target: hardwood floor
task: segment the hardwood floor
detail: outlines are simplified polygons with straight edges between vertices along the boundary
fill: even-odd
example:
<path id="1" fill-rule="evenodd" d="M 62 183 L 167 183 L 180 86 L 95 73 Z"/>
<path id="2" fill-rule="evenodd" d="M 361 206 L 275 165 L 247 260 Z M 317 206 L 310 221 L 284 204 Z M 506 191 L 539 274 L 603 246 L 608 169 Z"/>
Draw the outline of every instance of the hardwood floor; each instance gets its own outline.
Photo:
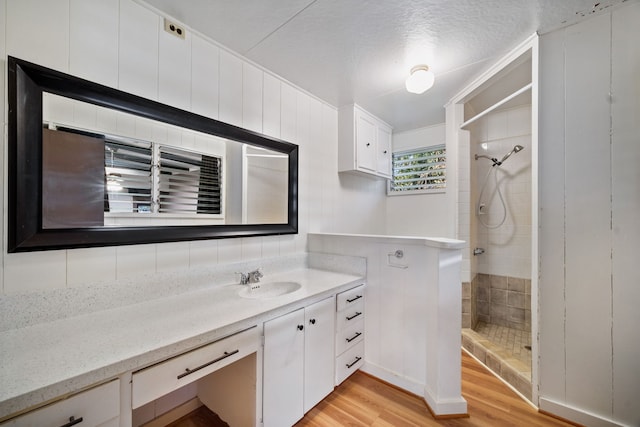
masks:
<path id="1" fill-rule="evenodd" d="M 468 404 L 469 418 L 435 420 L 430 414 L 423 400 L 377 380 L 363 373 L 357 372 L 337 388 L 295 425 L 296 427 L 375 426 L 422 426 L 472 427 L 528 426 L 535 427 L 552 426 L 563 427 L 572 425 L 562 421 L 539 413 L 470 356 L 462 352 L 462 393 Z"/>

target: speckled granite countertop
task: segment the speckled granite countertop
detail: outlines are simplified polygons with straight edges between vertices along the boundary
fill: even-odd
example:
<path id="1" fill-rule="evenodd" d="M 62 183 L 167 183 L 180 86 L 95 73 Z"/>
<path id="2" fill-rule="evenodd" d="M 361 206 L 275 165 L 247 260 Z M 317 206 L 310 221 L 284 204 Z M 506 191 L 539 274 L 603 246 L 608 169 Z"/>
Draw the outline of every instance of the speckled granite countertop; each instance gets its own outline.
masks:
<path id="1" fill-rule="evenodd" d="M 298 291 L 271 299 L 249 299 L 238 296 L 241 285 L 235 284 L 199 289 L 153 300 L 0 332 L 0 418 L 43 404 L 56 398 L 114 378 L 124 373 L 147 366 L 215 340 L 230 334 L 354 286 L 363 280 L 361 276 L 309 268 L 304 268 L 268 276 L 262 282 L 281 281 L 296 281 L 303 285 Z"/>

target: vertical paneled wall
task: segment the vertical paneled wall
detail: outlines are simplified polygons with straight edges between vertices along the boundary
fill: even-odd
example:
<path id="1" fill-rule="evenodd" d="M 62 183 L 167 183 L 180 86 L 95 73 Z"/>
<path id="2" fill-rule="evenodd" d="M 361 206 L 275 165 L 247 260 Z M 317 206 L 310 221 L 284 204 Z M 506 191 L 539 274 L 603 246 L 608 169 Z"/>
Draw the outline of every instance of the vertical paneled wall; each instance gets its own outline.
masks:
<path id="1" fill-rule="evenodd" d="M 384 192 L 381 185 L 358 177 L 339 177 L 337 171 L 337 113 L 335 109 L 189 29 L 184 41 L 164 32 L 163 18 L 140 2 L 132 0 L 0 0 L 0 73 L 2 80 L 2 165 L 4 161 L 6 127 L 5 98 L 6 78 L 6 56 L 10 55 L 187 110 L 286 140 L 300 145 L 299 214 L 299 234 L 295 235 L 201 241 L 12 254 L 7 254 L 5 243 L 0 274 L 3 293 L 27 292 L 113 281 L 141 274 L 197 267 L 210 264 L 250 260 L 285 255 L 306 250 L 306 234 L 309 230 L 341 232 L 382 232 L 384 228 Z M 4 172 L 1 179 L 4 192 L 3 207 L 6 199 Z M 361 217 L 355 218 L 352 212 L 357 205 Z M 6 222 L 3 209 L 3 242 Z"/>
<path id="2" fill-rule="evenodd" d="M 638 216 L 640 209 L 640 127 L 637 122 L 640 115 L 638 76 L 640 72 L 640 49 L 635 41 L 639 39 L 640 4 L 633 3 L 581 23 L 543 36 L 541 40 L 540 177 L 540 391 L 541 407 L 588 425 L 640 425 L 640 413 L 633 399 L 640 394 L 640 363 L 637 327 L 640 323 L 640 289 L 640 274 L 635 264 L 640 231 Z"/>

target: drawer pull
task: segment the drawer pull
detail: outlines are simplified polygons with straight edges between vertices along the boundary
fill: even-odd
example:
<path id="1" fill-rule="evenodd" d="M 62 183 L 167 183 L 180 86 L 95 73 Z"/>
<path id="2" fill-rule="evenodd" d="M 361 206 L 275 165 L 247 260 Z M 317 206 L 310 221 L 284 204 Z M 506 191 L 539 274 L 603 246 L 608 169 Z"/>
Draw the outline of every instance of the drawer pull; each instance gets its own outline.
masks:
<path id="1" fill-rule="evenodd" d="M 177 379 L 180 379 L 184 377 L 209 366 L 236 354 L 239 353 L 239 349 L 237 349 L 231 352 L 224 352 L 223 356 L 222 356 L 204 364 L 193 369 L 186 368 L 184 373 L 181 374 L 177 376 Z"/>
<path id="2" fill-rule="evenodd" d="M 353 298 L 345 300 L 349 303 L 351 303 L 363 297 L 362 295 L 358 295 Z"/>
<path id="3" fill-rule="evenodd" d="M 73 416 L 72 415 L 69 419 L 69 422 L 61 426 L 62 427 L 70 427 L 80 423 L 83 422 L 83 417 L 81 417 L 77 419 Z"/>
<path id="4" fill-rule="evenodd" d="M 351 342 L 363 334 L 359 332 L 357 332 L 354 336 L 350 338 L 346 338 L 346 341 L 350 343 Z"/>
<path id="5" fill-rule="evenodd" d="M 349 370 L 351 368 L 359 362 L 362 358 L 358 356 L 354 359 L 356 360 L 349 364 L 348 362 L 346 365 L 346 366 Z"/>
<path id="6" fill-rule="evenodd" d="M 361 312 L 355 312 L 357 313 L 352 316 L 348 316 L 347 315 L 346 320 L 349 321 L 361 315 L 363 313 Z"/>

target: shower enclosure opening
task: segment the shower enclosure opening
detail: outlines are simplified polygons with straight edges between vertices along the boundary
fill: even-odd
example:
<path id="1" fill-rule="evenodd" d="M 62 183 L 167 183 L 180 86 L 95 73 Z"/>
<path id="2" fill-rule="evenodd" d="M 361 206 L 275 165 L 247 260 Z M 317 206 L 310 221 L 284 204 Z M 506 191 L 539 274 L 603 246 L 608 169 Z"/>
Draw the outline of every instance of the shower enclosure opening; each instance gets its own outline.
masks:
<path id="1" fill-rule="evenodd" d="M 468 301 L 463 302 L 463 343 L 475 356 L 479 354 L 486 365 L 509 382 L 524 396 L 531 400 L 531 363 L 532 359 L 531 324 L 531 131 L 530 123 L 531 106 L 526 104 L 489 113 L 470 127 L 470 159 L 469 166 L 470 188 L 470 259 L 471 273 L 467 291 Z"/>
<path id="2" fill-rule="evenodd" d="M 524 397 L 537 404 L 538 375 L 537 308 L 538 267 L 536 262 L 538 250 L 537 226 L 538 200 L 537 192 L 538 148 L 537 130 L 538 102 L 537 90 L 538 40 L 534 34 L 462 89 L 447 105 L 447 121 L 451 131 L 448 136 L 458 149 L 457 201 L 458 207 L 457 237 L 469 244 L 463 252 L 462 277 L 462 344 L 465 349 L 512 386 Z"/>

